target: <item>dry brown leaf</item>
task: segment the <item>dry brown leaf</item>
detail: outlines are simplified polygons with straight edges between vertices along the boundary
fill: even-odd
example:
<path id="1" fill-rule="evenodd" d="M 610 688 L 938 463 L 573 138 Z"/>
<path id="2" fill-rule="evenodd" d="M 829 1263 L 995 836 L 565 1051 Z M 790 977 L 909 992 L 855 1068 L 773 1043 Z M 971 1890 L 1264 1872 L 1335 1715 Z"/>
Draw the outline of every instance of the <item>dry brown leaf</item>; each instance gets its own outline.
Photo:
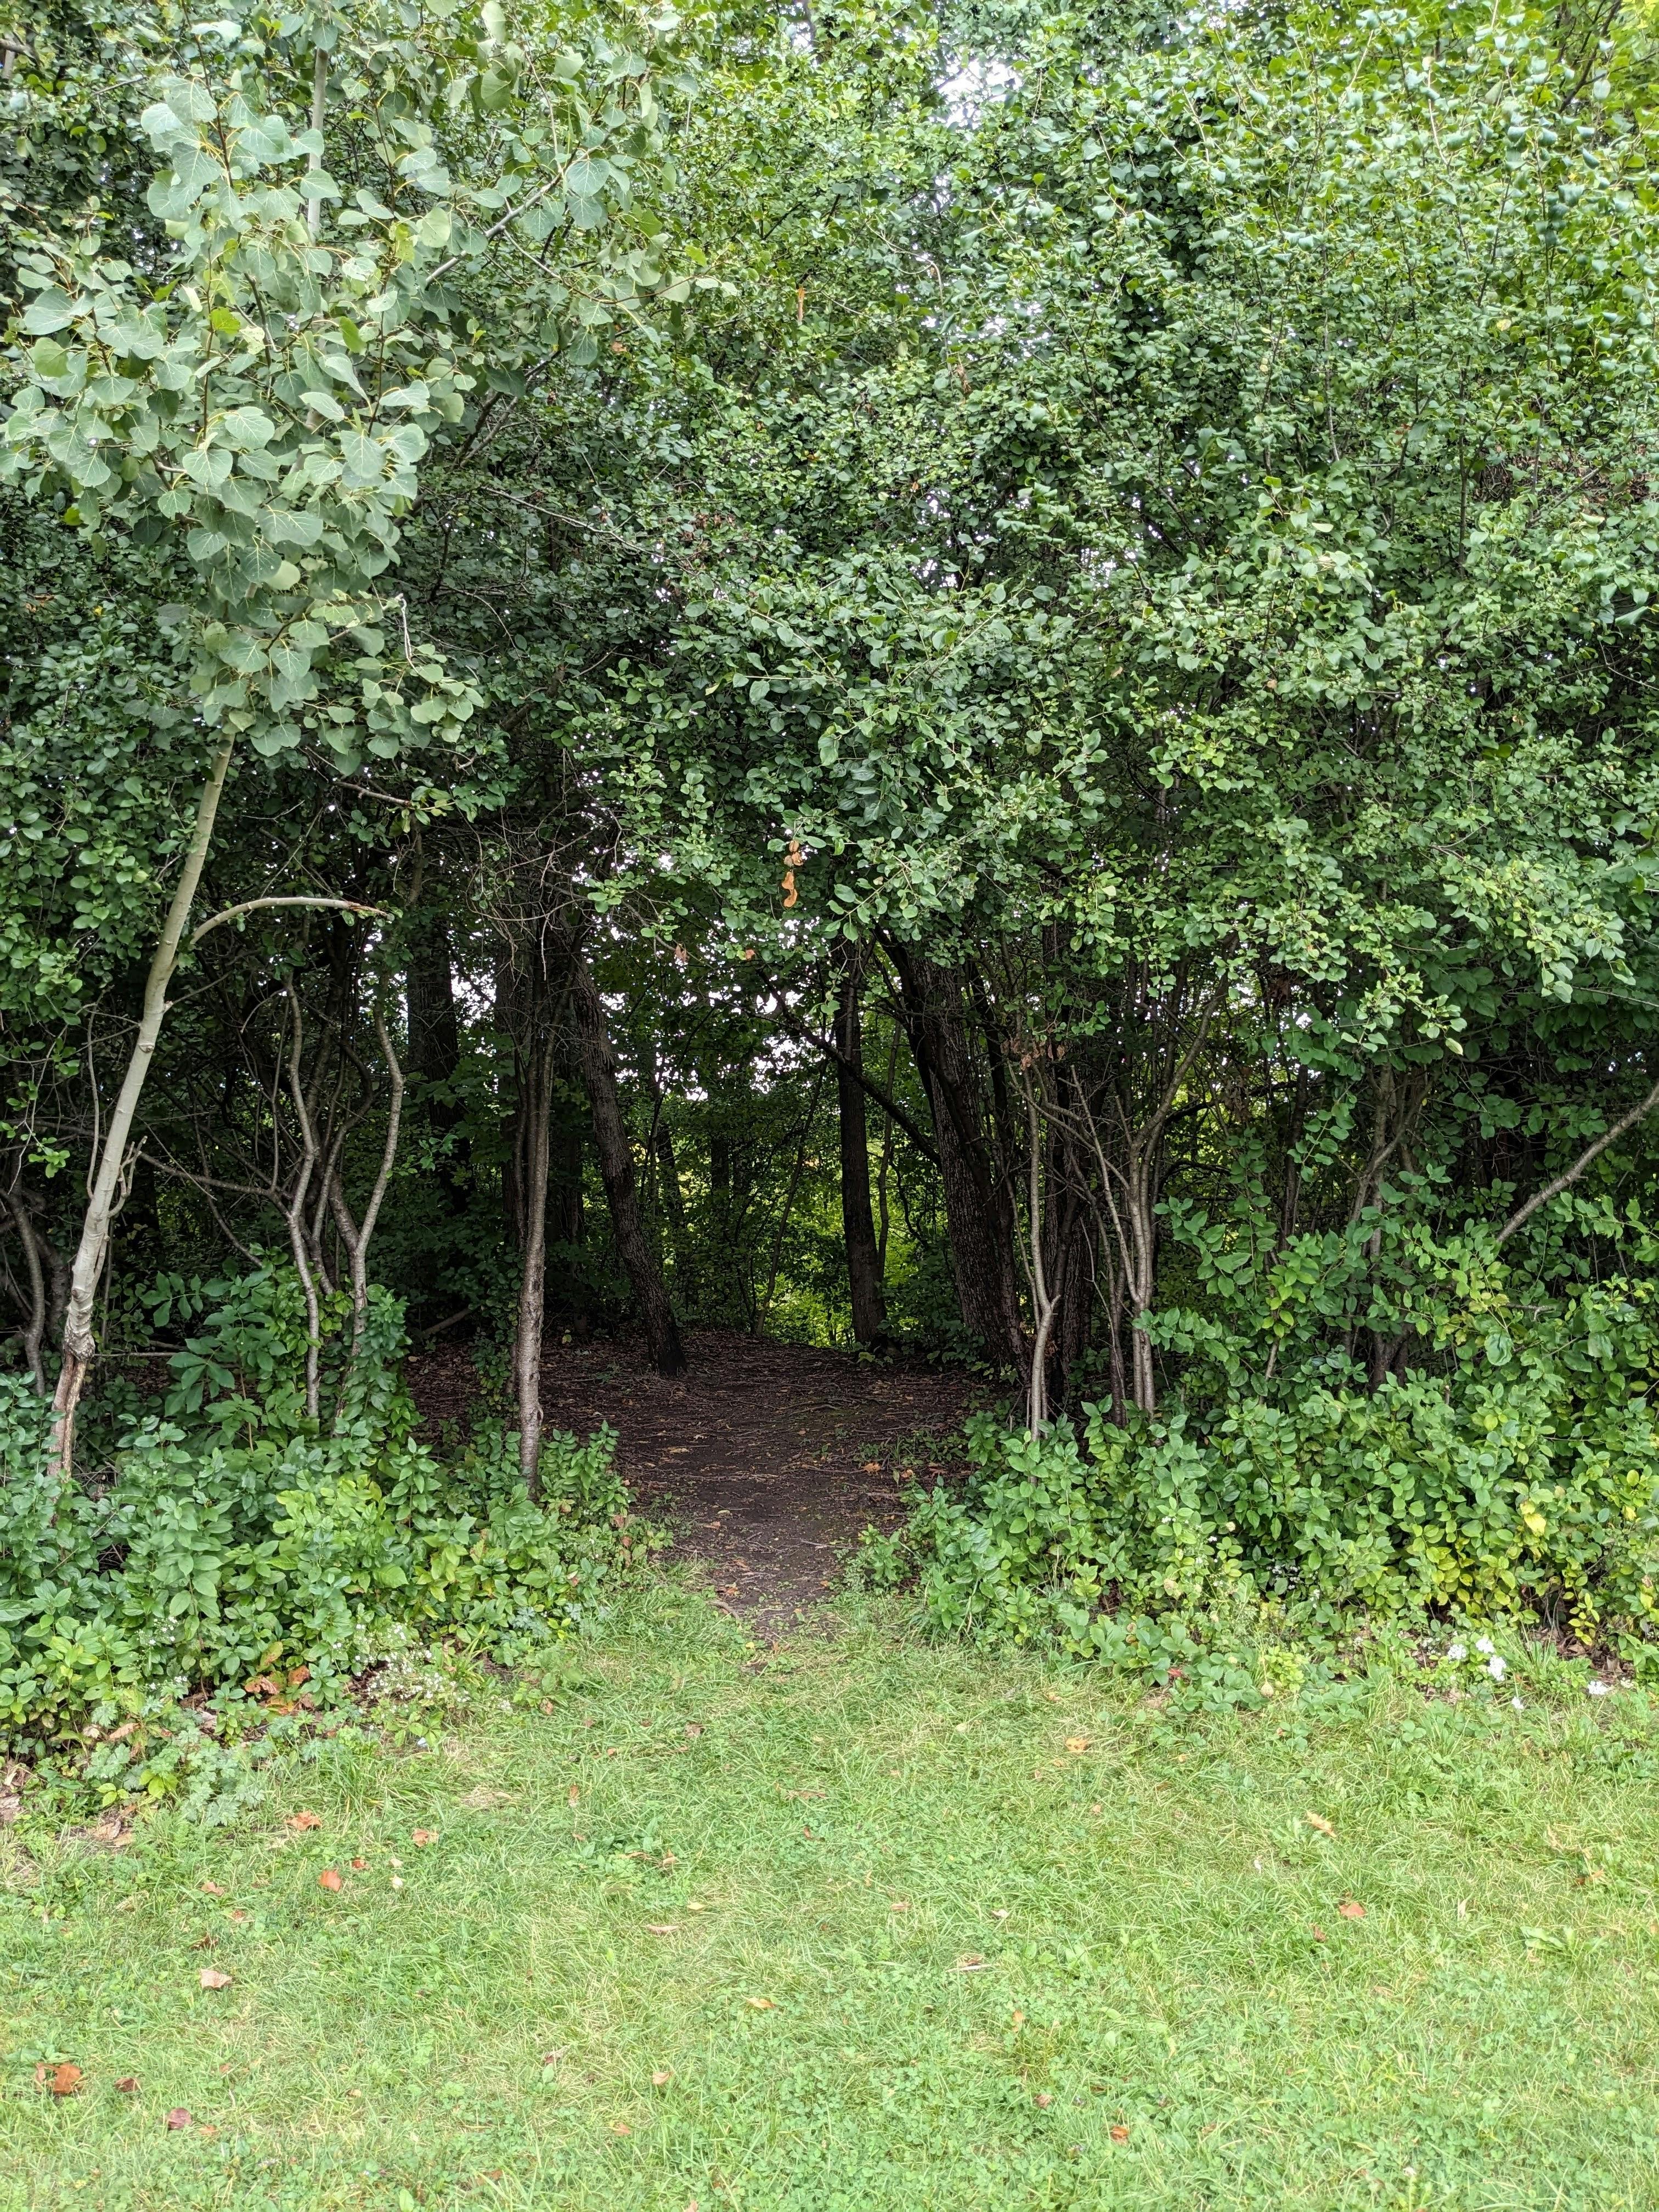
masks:
<path id="1" fill-rule="evenodd" d="M 1340 1916 L 1349 1920 L 1360 1920 L 1365 1917 L 1365 1908 L 1356 1901 L 1350 1899 L 1340 1904 L 1338 1909 Z"/>
<path id="2" fill-rule="evenodd" d="M 1304 1816 L 1308 1825 L 1328 1838 L 1334 1838 L 1335 1832 L 1334 1825 L 1328 1820 L 1310 1811 Z"/>
<path id="3" fill-rule="evenodd" d="M 1322 1928 L 1316 1924 L 1311 1930 L 1312 1940 L 1322 1944 L 1328 1940 Z"/>
<path id="4" fill-rule="evenodd" d="M 187 2108 L 177 2107 L 170 2110 L 166 2115 L 165 2124 L 169 2131 L 179 2131 L 189 2129 L 194 2124 L 192 2115 Z"/>
<path id="5" fill-rule="evenodd" d="M 704 1731 L 702 1724 L 693 1723 L 686 1724 L 685 1732 L 686 1735 L 690 1738 L 700 1737 Z"/>
<path id="6" fill-rule="evenodd" d="M 362 1871 L 366 1870 L 369 1863 L 366 1857 L 357 1856 L 352 1859 L 350 1863 L 352 1869 L 356 1871 Z"/>
<path id="7" fill-rule="evenodd" d="M 670 1936 L 680 1932 L 678 1923 L 646 1923 L 647 1931 L 659 1936 Z"/>
<path id="8" fill-rule="evenodd" d="M 671 2069 L 658 2069 L 653 2073 L 651 2079 L 653 2087 L 660 2087 L 669 2083 L 672 2077 Z"/>
<path id="9" fill-rule="evenodd" d="M 289 1819 L 287 1825 L 290 1829 L 301 1832 L 317 1829 L 323 1826 L 321 1816 L 313 1811 L 301 1811 Z"/>
<path id="10" fill-rule="evenodd" d="M 579 1785 L 572 1784 L 568 1791 L 568 1805 L 574 1808 L 580 1803 L 580 1791 Z"/>
<path id="11" fill-rule="evenodd" d="M 632 2133 L 631 2127 L 626 2122 L 619 2120 L 612 2124 L 612 2132 L 618 2136 L 627 2136 Z"/>
<path id="12" fill-rule="evenodd" d="M 416 1828 L 412 1832 L 412 1841 L 417 1846 L 426 1846 L 436 1839 L 437 1832 L 422 1828 Z"/>
<path id="13" fill-rule="evenodd" d="M 204 1990 L 216 1990 L 230 1986 L 234 1978 L 231 1974 L 212 1967 L 202 1968 L 199 1977 L 200 1986 Z"/>
<path id="14" fill-rule="evenodd" d="M 984 1967 L 987 1962 L 981 1954 L 965 1954 L 956 1961 L 956 1970 L 959 1972 L 969 1972 L 979 1970 Z"/>
<path id="15" fill-rule="evenodd" d="M 1103 1813 L 1103 1806 L 1098 1803 L 1090 1805 L 1088 1809 L 1091 1817 L 1101 1817 Z"/>
<path id="16" fill-rule="evenodd" d="M 749 1996 L 744 2002 L 750 2008 L 759 2010 L 776 2009 L 775 2002 L 767 1997 Z"/>
<path id="17" fill-rule="evenodd" d="M 1068 1753 L 1076 1755 L 1085 1752 L 1090 1748 L 1091 1739 L 1084 1735 L 1068 1737 L 1066 1741 L 1066 1748 Z"/>
<path id="18" fill-rule="evenodd" d="M 115 2085 L 118 2091 L 129 2094 L 137 2092 L 140 2087 L 137 2076 L 129 2075 L 118 2079 Z"/>
<path id="19" fill-rule="evenodd" d="M 328 1892 L 337 1893 L 343 1888 L 343 1879 L 337 1870 L 331 1868 L 322 1871 L 318 1878 L 319 1887 Z"/>
<path id="20" fill-rule="evenodd" d="M 202 1893 L 216 1897 L 222 1897 L 228 1893 L 227 1889 L 210 1880 L 203 1881 L 199 1886 Z"/>
<path id="21" fill-rule="evenodd" d="M 1129 2141 L 1129 2128 L 1125 2124 L 1113 2124 L 1109 2129 L 1110 2139 L 1115 2142 L 1121 2143 Z"/>
<path id="22" fill-rule="evenodd" d="M 1039 2107 L 1046 2109 L 1054 2103 L 1053 2093 L 1042 2092 L 1037 2094 L 1035 2101 Z"/>
<path id="23" fill-rule="evenodd" d="M 862 1464 L 860 1471 L 866 1474 L 872 1474 L 881 1472 L 881 1462 L 873 1460 Z"/>
<path id="24" fill-rule="evenodd" d="M 54 2098 L 65 2098 L 78 2093 L 82 2085 L 83 2076 L 82 2068 L 70 2062 L 61 2062 L 49 2068 L 43 2064 L 36 2067 L 36 2086 L 46 2087 Z"/>
<path id="25" fill-rule="evenodd" d="M 280 1686 L 270 1674 L 259 1674 L 251 1680 L 244 1686 L 248 1695 L 263 1698 L 273 1698 L 278 1694 Z"/>

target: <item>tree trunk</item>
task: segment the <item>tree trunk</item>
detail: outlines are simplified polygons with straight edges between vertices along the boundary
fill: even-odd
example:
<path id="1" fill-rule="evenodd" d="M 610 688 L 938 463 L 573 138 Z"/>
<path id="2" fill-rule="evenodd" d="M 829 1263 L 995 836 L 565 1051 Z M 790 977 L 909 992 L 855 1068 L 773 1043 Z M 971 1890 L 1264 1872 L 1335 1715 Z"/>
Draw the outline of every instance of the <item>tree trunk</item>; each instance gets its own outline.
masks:
<path id="1" fill-rule="evenodd" d="M 539 1496 L 539 1453 L 542 1431 L 541 1366 L 545 1304 L 546 1223 L 555 1036 L 550 1031 L 538 1048 L 526 1054 L 527 1082 L 519 1106 L 526 1138 L 526 1230 L 514 1351 L 514 1368 L 519 1419 L 520 1472 L 532 1498 Z"/>
<path id="2" fill-rule="evenodd" d="M 452 1212 L 464 1201 L 462 1171 L 467 1164 L 465 1140 L 454 1134 L 465 1119 L 465 1108 L 453 1097 L 432 1095 L 453 1085 L 460 1063 L 460 1028 L 454 993 L 448 917 L 440 914 L 429 916 L 413 934 L 405 979 L 408 1013 L 409 1073 L 417 1081 L 419 1109 L 434 1139 L 434 1174 Z"/>
<path id="3" fill-rule="evenodd" d="M 859 977 L 850 968 L 844 981 L 836 1036 L 842 1212 L 854 1335 L 860 1346 L 872 1346 L 885 1337 L 885 1316 L 881 1262 L 871 1200 L 868 1126 L 866 1093 L 861 1083 L 862 1052 Z"/>
<path id="4" fill-rule="evenodd" d="M 579 951 L 571 954 L 572 1009 L 579 1058 L 592 1114 L 596 1152 L 610 1209 L 618 1252 L 633 1288 L 659 1374 L 671 1377 L 684 1371 L 686 1362 L 678 1326 L 639 1211 L 632 1155 L 617 1090 L 617 1067 L 600 994 L 591 971 Z"/>
<path id="5" fill-rule="evenodd" d="M 963 1320 L 990 1364 L 1012 1367 L 1023 1390 L 1028 1379 L 1029 1362 L 1016 1269 L 1016 1224 L 1011 1191 L 999 1170 L 985 1129 L 979 1085 L 963 1016 L 961 979 L 904 945 L 890 947 L 900 981 L 905 1024 L 934 1123 L 956 1285 Z"/>
<path id="6" fill-rule="evenodd" d="M 72 1476 L 75 1414 L 96 1349 L 92 1315 L 107 1256 L 112 1225 L 117 1212 L 129 1137 L 167 1010 L 167 993 L 202 875 L 234 748 L 227 741 L 215 755 L 200 794 L 193 830 L 147 978 L 138 1030 L 125 1074 L 96 1159 L 82 1228 L 73 1263 L 64 1326 L 62 1362 L 54 1397 L 53 1461 L 65 1481 Z"/>

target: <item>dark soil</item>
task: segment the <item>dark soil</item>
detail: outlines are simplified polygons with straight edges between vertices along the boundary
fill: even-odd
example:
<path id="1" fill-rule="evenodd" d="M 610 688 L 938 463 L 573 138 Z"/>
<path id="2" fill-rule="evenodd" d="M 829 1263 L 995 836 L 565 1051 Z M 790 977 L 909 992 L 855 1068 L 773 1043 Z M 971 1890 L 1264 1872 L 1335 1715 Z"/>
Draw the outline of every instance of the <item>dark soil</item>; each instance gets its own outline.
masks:
<path id="1" fill-rule="evenodd" d="M 688 1335 L 689 1373 L 672 1382 L 657 1376 L 640 1346 L 621 1340 L 546 1346 L 541 1395 L 547 1425 L 585 1434 L 605 1423 L 618 1435 L 618 1462 L 644 1513 L 672 1527 L 676 1555 L 688 1559 L 720 1601 L 763 1636 L 776 1638 L 821 1597 L 866 1525 L 889 1528 L 899 1519 L 904 1483 L 956 1469 L 961 1420 L 976 1401 L 976 1385 L 961 1376 L 710 1330 Z M 478 1379 L 468 1347 L 457 1345 L 421 1354 L 410 1364 L 414 1395 L 428 1419 L 465 1418 Z"/>

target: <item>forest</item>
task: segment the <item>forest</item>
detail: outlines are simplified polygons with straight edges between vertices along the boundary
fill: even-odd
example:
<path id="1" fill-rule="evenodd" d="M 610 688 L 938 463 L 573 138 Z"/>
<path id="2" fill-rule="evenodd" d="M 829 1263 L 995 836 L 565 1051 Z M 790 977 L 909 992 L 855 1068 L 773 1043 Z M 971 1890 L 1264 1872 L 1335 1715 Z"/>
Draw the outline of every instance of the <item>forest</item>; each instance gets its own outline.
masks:
<path id="1" fill-rule="evenodd" d="M 665 1377 L 724 1331 L 971 1370 L 999 1407 L 975 1427 L 972 1475 L 867 1547 L 866 1578 L 921 1589 L 936 1624 L 1155 1668 L 1247 1633 L 1286 1646 L 1361 1618 L 1523 1619 L 1642 1673 L 1659 1645 L 1659 663 L 1655 50 L 1641 9 L 1441 5 L 1169 10 L 1147 0 L 713 0 L 680 14 L 555 0 L 315 0 L 194 22 L 168 0 L 49 0 L 9 18 L 0 125 L 5 302 L 0 572 L 0 1729 L 28 1755 L 283 1662 L 343 1681 L 395 1620 L 465 1629 L 505 1656 L 561 1632 L 638 1553 L 608 1449 L 544 1425 L 544 1346 L 637 1337 Z M 482 1409 L 465 1436 L 419 1424 L 401 1375 L 410 1346 L 471 1345 Z"/>

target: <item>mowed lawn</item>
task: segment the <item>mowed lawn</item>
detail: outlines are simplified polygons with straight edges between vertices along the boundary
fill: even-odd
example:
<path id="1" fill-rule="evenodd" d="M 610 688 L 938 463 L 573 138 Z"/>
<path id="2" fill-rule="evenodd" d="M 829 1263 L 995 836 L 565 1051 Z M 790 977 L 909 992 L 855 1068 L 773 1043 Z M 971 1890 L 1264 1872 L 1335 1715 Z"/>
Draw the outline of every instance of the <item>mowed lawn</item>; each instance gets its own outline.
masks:
<path id="1" fill-rule="evenodd" d="M 551 1711 L 478 1710 L 422 1753 L 329 1743 L 236 1832 L 155 1828 L 122 1850 L 33 1838 L 6 1863 L 0 1912 L 4 2023 L 0 2204 L 20 2207 L 568 2207 L 586 2212 L 1004 2212 L 1004 2208 L 1459 2207 L 1459 2212 L 1659 2206 L 1659 1784 L 1620 1698 L 1581 1712 L 1449 1708 L 1384 1682 L 1334 1712 L 1218 1718 L 1185 1730 L 1121 1688 L 912 1639 L 878 1609 L 769 1656 L 699 1598 L 665 1586 L 605 1644 L 580 1650 Z M 80 2067 L 80 2092 L 56 2100 L 34 2083 L 39 2063 Z"/>

